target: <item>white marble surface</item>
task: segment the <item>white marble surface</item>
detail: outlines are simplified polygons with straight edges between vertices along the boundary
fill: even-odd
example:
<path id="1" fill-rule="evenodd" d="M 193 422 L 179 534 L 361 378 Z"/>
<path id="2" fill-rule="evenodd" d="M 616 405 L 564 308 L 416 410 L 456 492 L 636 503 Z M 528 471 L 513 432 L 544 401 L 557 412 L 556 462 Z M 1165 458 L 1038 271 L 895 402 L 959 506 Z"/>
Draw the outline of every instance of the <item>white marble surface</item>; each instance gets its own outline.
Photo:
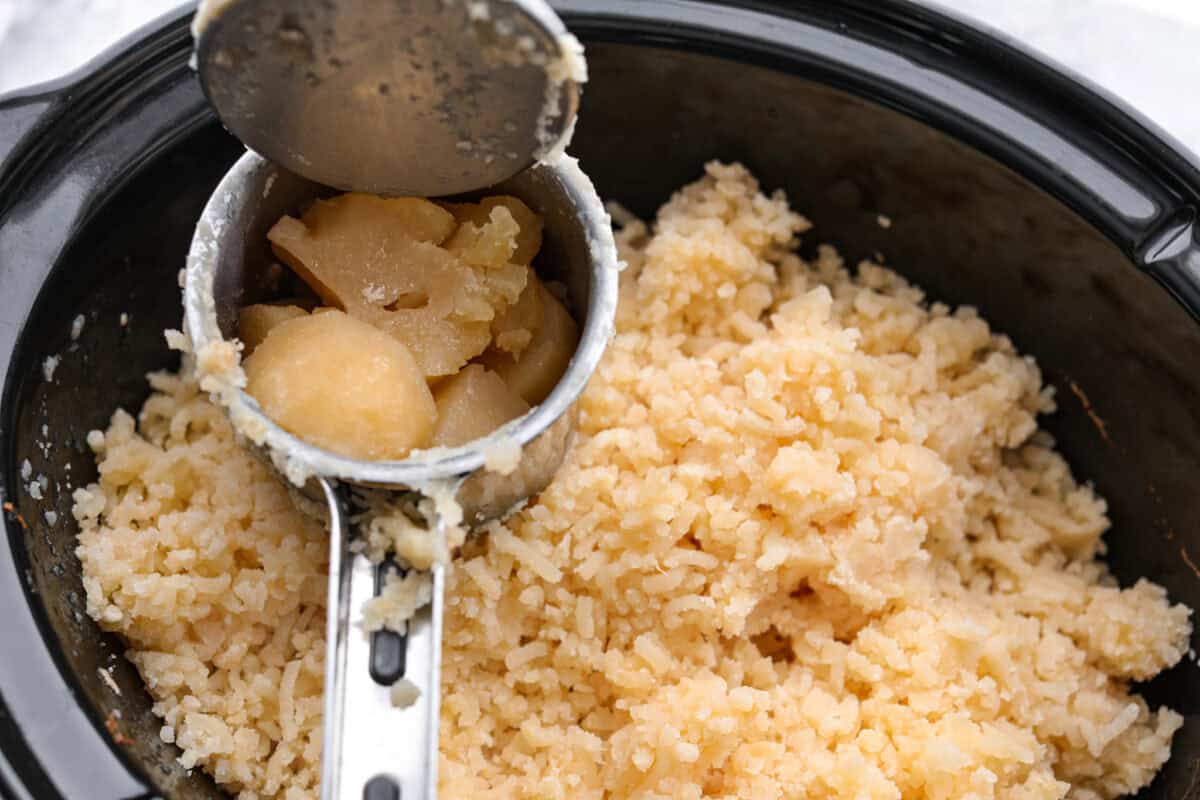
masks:
<path id="1" fill-rule="evenodd" d="M 981 20 L 1059 61 L 1129 102 L 1195 151 L 1200 154 L 1200 38 L 1200 0 L 940 0 L 940 5 Z M 0 93 L 60 75 L 79 66 L 124 35 L 178 5 L 180 0 L 0 0 Z"/>

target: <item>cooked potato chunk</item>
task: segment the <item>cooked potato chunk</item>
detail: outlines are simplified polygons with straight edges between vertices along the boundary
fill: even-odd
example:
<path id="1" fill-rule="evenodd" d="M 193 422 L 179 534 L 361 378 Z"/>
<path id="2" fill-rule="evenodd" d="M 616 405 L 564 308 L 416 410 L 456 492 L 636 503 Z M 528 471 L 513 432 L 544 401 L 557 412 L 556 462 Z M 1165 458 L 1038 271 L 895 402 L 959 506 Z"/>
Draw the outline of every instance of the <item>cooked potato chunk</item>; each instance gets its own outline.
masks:
<path id="1" fill-rule="evenodd" d="M 324 302 L 391 333 L 410 348 L 427 377 L 453 374 L 489 343 L 489 323 L 518 298 L 527 281 L 528 268 L 505 260 L 515 247 L 511 240 L 518 232 L 511 214 L 504 208 L 497 210 L 497 222 L 462 234 L 460 255 L 440 245 L 458 224 L 448 211 L 430 202 L 413 198 L 383 199 L 351 194 L 316 203 L 300 220 L 284 216 L 268 233 L 277 255 L 311 285 Z"/>
<path id="2" fill-rule="evenodd" d="M 539 251 L 542 243 L 542 219 L 517 197 L 500 195 L 485 198 L 477 203 L 447 204 L 446 207 L 460 224 L 468 222 L 481 227 L 493 219 L 493 211 L 498 207 L 506 209 L 520 229 L 515 238 L 515 248 L 508 260 L 514 263 L 528 266 Z"/>
<path id="3" fill-rule="evenodd" d="M 268 233 L 275 253 L 321 298 L 322 307 L 298 304 L 247 307 L 241 311 L 240 332 L 249 353 L 244 360 L 249 392 L 280 425 L 320 447 L 366 460 L 403 458 L 412 449 L 430 445 L 455 446 L 479 439 L 544 399 L 558 382 L 577 345 L 578 325 L 529 267 L 542 244 L 542 220 L 516 197 L 498 196 L 471 203 L 442 205 L 416 198 L 385 199 L 363 194 L 348 194 L 317 202 L 299 219 L 283 216 Z"/>
<path id="4" fill-rule="evenodd" d="M 387 198 L 365 193 L 350 192 L 318 201 L 302 215 L 307 226 L 317 228 L 316 233 L 321 234 L 321 227 L 327 225 L 339 228 L 349 225 L 366 227 L 387 226 L 396 234 L 417 241 L 441 244 L 455 229 L 458 221 L 439 205 L 423 198 L 411 197 Z"/>
<path id="5" fill-rule="evenodd" d="M 429 445 L 438 411 L 424 376 L 410 352 L 401 342 L 367 323 L 335 310 L 290 319 L 276 325 L 243 364 L 248 379 L 247 392 L 257 399 L 266 414 L 284 428 L 315 445 L 340 454 L 364 460 L 400 459 L 412 449 Z"/>
<path id="6" fill-rule="evenodd" d="M 431 443 L 436 446 L 457 446 L 484 437 L 505 423 L 529 411 L 529 405 L 512 391 L 496 374 L 477 364 L 472 364 L 439 384 L 434 393 L 438 416 Z"/>
<path id="7" fill-rule="evenodd" d="M 424 309 L 391 311 L 369 311 L 362 315 L 364 319 L 407 345 L 425 375 L 430 378 L 455 374 L 471 358 L 483 352 L 488 346 L 491 336 L 489 323 L 485 321 L 458 321 L 439 316 Z"/>
<path id="8" fill-rule="evenodd" d="M 439 246 L 457 227 L 453 216 L 432 202 L 415 198 L 383 198 L 353 193 L 318 201 L 298 220 L 285 215 L 267 232 L 275 253 L 317 293 L 325 304 L 352 312 L 354 307 L 365 305 L 385 306 L 397 302 L 405 293 L 422 292 L 442 272 L 453 271 L 457 263 Z"/>
<path id="9" fill-rule="evenodd" d="M 516 249 L 516 238 L 519 233 L 519 226 L 507 208 L 499 206 L 492 209 L 488 218 L 478 223 L 464 220 L 444 244 L 445 248 L 470 264 L 488 267 L 501 267 L 509 263 Z"/>
<path id="10" fill-rule="evenodd" d="M 493 321 L 491 328 L 495 347 L 516 357 L 520 355 L 532 340 L 533 334 L 542 324 L 544 313 L 541 299 L 544 288 L 535 274 L 531 271 L 528 277 L 528 283 L 515 304 L 510 306 Z"/>
<path id="11" fill-rule="evenodd" d="M 490 349 L 481 359 L 482 363 L 497 373 L 506 384 L 531 406 L 543 401 L 560 379 L 575 351 L 579 336 L 578 326 L 562 304 L 549 290 L 539 283 L 538 287 L 543 313 L 542 323 L 533 334 L 532 339 L 517 358 L 498 349 Z"/>
<path id="12" fill-rule="evenodd" d="M 238 337 L 244 344 L 244 354 L 250 353 L 263 341 L 270 330 L 277 325 L 287 320 L 307 315 L 307 311 L 295 305 L 254 304 L 243 308 L 239 311 L 238 328 Z"/>

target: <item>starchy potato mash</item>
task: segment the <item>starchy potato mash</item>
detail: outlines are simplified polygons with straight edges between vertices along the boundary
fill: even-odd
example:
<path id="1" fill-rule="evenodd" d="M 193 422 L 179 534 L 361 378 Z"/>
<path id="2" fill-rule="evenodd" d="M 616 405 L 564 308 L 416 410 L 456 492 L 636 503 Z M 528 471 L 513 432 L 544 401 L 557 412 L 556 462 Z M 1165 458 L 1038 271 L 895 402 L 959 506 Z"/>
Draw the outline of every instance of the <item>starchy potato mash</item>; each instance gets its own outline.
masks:
<path id="1" fill-rule="evenodd" d="M 1149 782 L 1167 758 L 1181 715 L 1146 703 L 1130 686 L 1178 662 L 1188 646 L 1189 612 L 1147 579 L 1119 587 L 1102 559 L 1106 503 L 1074 475 L 1036 421 L 1055 405 L 1036 365 L 969 308 L 948 309 L 877 263 L 848 268 L 828 246 L 809 262 L 796 253 L 797 236 L 809 227 L 780 194 L 765 195 L 745 168 L 717 163 L 666 203 L 651 226 L 628 218 L 618 236 L 625 261 L 616 336 L 582 401 L 578 441 L 551 485 L 519 511 L 470 540 L 448 568 L 442 678 L 440 790 L 445 798 L 713 798 L 1098 800 L 1132 793 Z M 185 765 L 202 767 L 243 798 L 314 798 L 318 793 L 325 551 L 322 527 L 294 509 L 276 478 L 236 445 L 228 422 L 186 377 L 156 375 L 138 421 L 121 411 L 95 443 L 101 479 L 75 496 L 89 613 L 124 638 Z M 461 394 L 490 392 L 474 367 L 434 389 L 434 402 L 449 408 Z M 466 363 L 457 344 L 422 363 Z M 432 214 L 414 218 L 440 233 L 451 223 Z M 511 347 L 539 352 L 536 331 Z M 463 248 L 491 253 L 472 232 Z M 472 219 L 508 225 L 493 210 Z M 502 291 L 481 283 L 479 298 Z M 489 335 L 508 324 L 489 318 Z"/>

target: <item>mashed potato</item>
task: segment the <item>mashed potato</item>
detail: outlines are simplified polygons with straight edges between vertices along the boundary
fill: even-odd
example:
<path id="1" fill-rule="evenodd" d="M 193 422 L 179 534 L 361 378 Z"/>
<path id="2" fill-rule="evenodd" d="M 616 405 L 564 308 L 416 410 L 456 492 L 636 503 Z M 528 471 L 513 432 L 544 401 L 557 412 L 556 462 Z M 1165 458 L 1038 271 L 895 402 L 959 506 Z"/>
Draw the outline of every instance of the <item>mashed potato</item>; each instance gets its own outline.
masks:
<path id="1" fill-rule="evenodd" d="M 706 176 L 664 205 L 652 230 L 630 219 L 619 236 L 626 261 L 617 336 L 583 401 L 579 441 L 552 485 L 525 508 L 471 541 L 448 574 L 443 676 L 440 791 L 447 798 L 1110 798 L 1141 788 L 1166 760 L 1180 715 L 1148 707 L 1128 686 L 1178 662 L 1187 646 L 1190 613 L 1147 580 L 1121 590 L 1102 561 L 1105 502 L 1076 481 L 1035 418 L 1054 407 L 1036 366 L 969 310 L 932 304 L 894 273 L 865 263 L 852 275 L 829 248 L 810 264 L 794 254 L 795 236 L 807 227 L 779 195 L 766 197 L 741 167 L 710 164 Z M 323 548 L 321 527 L 294 510 L 274 478 L 234 444 L 227 422 L 186 381 L 158 375 L 139 425 L 119 411 L 98 452 L 101 482 L 76 496 L 90 612 L 124 636 L 186 765 L 199 764 L 244 797 L 315 797 L 318 769 Z"/>

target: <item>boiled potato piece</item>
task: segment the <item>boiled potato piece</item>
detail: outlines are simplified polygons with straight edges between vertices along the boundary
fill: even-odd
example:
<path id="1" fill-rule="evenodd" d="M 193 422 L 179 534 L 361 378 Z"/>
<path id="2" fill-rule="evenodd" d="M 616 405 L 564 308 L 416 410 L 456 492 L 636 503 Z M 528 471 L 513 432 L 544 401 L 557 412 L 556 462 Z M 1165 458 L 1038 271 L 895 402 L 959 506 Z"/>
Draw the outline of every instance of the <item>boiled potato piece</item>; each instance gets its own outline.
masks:
<path id="1" fill-rule="evenodd" d="M 501 205 L 492 209 L 488 218 L 480 222 L 463 221 L 444 244 L 445 248 L 468 263 L 491 268 L 497 268 L 509 264 L 516 249 L 516 238 L 519 233 L 518 224 L 509 210 Z"/>
<path id="2" fill-rule="evenodd" d="M 491 329 L 495 347 L 516 357 L 520 355 L 532 340 L 533 334 L 542 324 L 544 313 L 541 299 L 544 288 L 535 274 L 531 271 L 528 277 L 528 283 L 515 304 L 510 306 L 492 322 Z"/>
<path id="3" fill-rule="evenodd" d="M 244 355 L 252 352 L 265 338 L 268 332 L 277 325 L 287 320 L 307 315 L 307 311 L 296 305 L 255 304 L 243 308 L 239 311 L 238 328 L 238 337 L 244 344 Z"/>
<path id="4" fill-rule="evenodd" d="M 506 384 L 531 406 L 543 401 L 560 379 L 576 349 L 579 337 L 578 326 L 562 304 L 545 286 L 538 283 L 544 319 L 518 358 L 497 349 L 491 349 L 480 359 L 483 364 L 497 373 Z"/>
<path id="5" fill-rule="evenodd" d="M 465 263 L 483 270 L 479 273 L 490 291 L 486 316 L 459 312 L 459 316 L 466 319 L 493 319 L 506 307 L 516 302 L 526 285 L 530 270 L 523 264 L 513 263 L 511 259 L 517 248 L 518 225 L 510 211 L 501 204 L 491 210 L 489 217 L 478 224 L 469 221 L 463 222 L 442 246 Z"/>
<path id="6" fill-rule="evenodd" d="M 349 311 L 355 306 L 368 305 L 386 306 L 397 301 L 406 293 L 425 292 L 428 284 L 456 268 L 456 262 L 439 245 L 455 230 L 456 222 L 451 214 L 435 204 L 419 198 L 383 198 L 352 192 L 316 202 L 299 220 L 285 215 L 267 232 L 275 253 L 317 293 L 325 304 Z"/>
<path id="7" fill-rule="evenodd" d="M 459 225 L 449 211 L 429 201 L 412 198 L 383 199 L 353 193 L 318 202 L 299 220 L 284 216 L 268 233 L 276 253 L 318 293 L 324 302 L 391 333 L 409 348 L 428 378 L 452 374 L 488 346 L 490 322 L 518 299 L 526 284 L 529 268 L 511 263 L 472 263 L 440 245 Z M 487 242 L 477 237 L 463 246 L 471 253 L 496 259 L 514 246 Z M 495 230 L 486 226 L 487 236 L 514 237 L 516 225 L 509 211 L 500 208 Z"/>
<path id="8" fill-rule="evenodd" d="M 513 196 L 499 195 L 485 198 L 477 203 L 447 204 L 446 207 L 460 224 L 469 222 L 478 227 L 482 227 L 494 219 L 493 214 L 494 210 L 499 207 L 508 211 L 520 230 L 515 237 L 515 247 L 509 259 L 513 263 L 528 266 L 541 248 L 543 224 L 541 218 L 519 199 Z"/>
<path id="9" fill-rule="evenodd" d="M 412 355 L 402 343 L 373 326 L 335 309 L 287 320 L 275 326 L 243 364 L 247 378 L 246 389 L 276 423 L 314 445 L 339 454 L 363 460 L 400 459 L 412 449 L 429 445 L 438 412 L 424 376 Z"/>
<path id="10" fill-rule="evenodd" d="M 401 197 L 387 198 L 365 193 L 351 192 L 316 201 L 302 216 L 304 223 L 320 236 L 324 225 L 339 229 L 349 225 L 371 228 L 378 226 L 390 228 L 396 234 L 417 241 L 441 244 L 455 229 L 458 221 L 438 204 L 419 197 Z"/>
<path id="11" fill-rule="evenodd" d="M 431 379 L 455 374 L 472 358 L 483 352 L 491 340 L 490 323 L 485 321 L 458 321 L 441 317 L 424 309 L 364 312 L 363 319 L 407 345 L 426 377 Z"/>
<path id="12" fill-rule="evenodd" d="M 438 415 L 432 439 L 433 446 L 458 446 L 486 436 L 507 422 L 520 416 L 531 407 L 509 388 L 497 375 L 478 364 L 472 364 L 440 383 L 434 392 Z"/>

